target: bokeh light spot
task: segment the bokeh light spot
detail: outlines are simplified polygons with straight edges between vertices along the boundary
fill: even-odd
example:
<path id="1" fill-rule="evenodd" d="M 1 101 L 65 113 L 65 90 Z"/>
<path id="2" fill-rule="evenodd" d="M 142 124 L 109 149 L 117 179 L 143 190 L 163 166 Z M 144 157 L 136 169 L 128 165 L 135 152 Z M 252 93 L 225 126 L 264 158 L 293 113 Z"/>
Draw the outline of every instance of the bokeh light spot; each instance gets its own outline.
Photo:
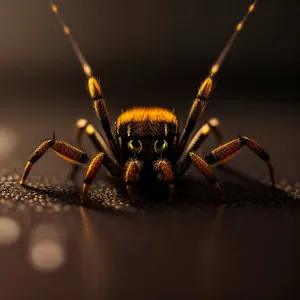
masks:
<path id="1" fill-rule="evenodd" d="M 63 245 L 59 241 L 48 239 L 42 239 L 33 244 L 30 250 L 30 260 L 35 269 L 46 272 L 49 271 L 54 271 L 60 268 L 64 264 L 65 260 L 65 251 Z"/>
<path id="2" fill-rule="evenodd" d="M 19 238 L 21 234 L 21 230 L 19 224 L 13 219 L 9 217 L 0 217 L 0 246 L 10 246 L 14 244 Z"/>

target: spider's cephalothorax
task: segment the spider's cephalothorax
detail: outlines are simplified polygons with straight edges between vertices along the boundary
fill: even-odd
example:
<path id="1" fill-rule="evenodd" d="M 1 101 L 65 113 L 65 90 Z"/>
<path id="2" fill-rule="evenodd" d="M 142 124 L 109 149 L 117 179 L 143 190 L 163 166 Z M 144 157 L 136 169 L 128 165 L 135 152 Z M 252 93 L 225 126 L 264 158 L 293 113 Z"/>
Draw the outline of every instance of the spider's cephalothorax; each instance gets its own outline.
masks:
<path id="1" fill-rule="evenodd" d="M 120 160 L 121 164 L 125 163 L 130 159 L 137 159 L 143 162 L 145 167 L 150 165 L 155 160 L 160 159 L 163 157 L 167 158 L 170 162 L 174 162 L 176 149 L 177 149 L 179 133 L 180 133 L 179 124 L 178 120 L 174 113 L 166 109 L 159 107 L 137 107 L 123 112 L 118 118 L 115 125 L 115 130 L 116 138 L 122 150 Z"/>
<path id="2" fill-rule="evenodd" d="M 108 110 L 99 83 L 92 74 L 92 71 L 71 34 L 70 29 L 66 26 L 58 12 L 58 8 L 51 2 L 52 11 L 58 15 L 65 34 L 69 36 L 76 54 L 88 79 L 88 86 L 90 95 L 93 100 L 95 112 L 101 121 L 104 137 L 85 119 L 78 120 L 77 125 L 78 130 L 77 143 L 81 149 L 81 143 L 82 133 L 87 133 L 99 153 L 90 162 L 84 179 L 82 203 L 87 199 L 89 186 L 93 181 L 100 167 L 104 165 L 111 175 L 124 179 L 132 203 L 136 201 L 132 188 L 134 184 L 147 178 L 154 178 L 168 184 L 170 192 L 169 201 L 172 200 L 174 189 L 174 179 L 184 174 L 191 164 L 195 165 L 205 178 L 218 189 L 223 200 L 222 193 L 216 178 L 211 168 L 233 158 L 243 146 L 247 146 L 268 164 L 271 180 L 274 186 L 273 169 L 269 155 L 259 144 L 252 139 L 245 136 L 240 136 L 218 147 L 210 152 L 203 158 L 198 155 L 197 151 L 210 132 L 214 133 L 219 143 L 222 140 L 218 127 L 219 121 L 214 118 L 206 122 L 191 136 L 195 129 L 198 121 L 207 104 L 207 100 L 212 91 L 214 78 L 231 46 L 236 36 L 241 30 L 249 14 L 253 11 L 257 1 L 254 1 L 241 21 L 215 63 L 210 70 L 208 77 L 203 81 L 189 111 L 188 117 L 181 133 L 179 121 L 173 111 L 160 107 L 138 107 L 129 109 L 123 112 L 117 119 L 113 131 L 109 119 Z M 45 141 L 37 148 L 27 163 L 20 183 L 24 184 L 32 166 L 48 149 L 52 149 L 61 157 L 72 163 L 85 163 L 90 160 L 83 151 L 64 142 L 57 140 L 53 138 Z"/>

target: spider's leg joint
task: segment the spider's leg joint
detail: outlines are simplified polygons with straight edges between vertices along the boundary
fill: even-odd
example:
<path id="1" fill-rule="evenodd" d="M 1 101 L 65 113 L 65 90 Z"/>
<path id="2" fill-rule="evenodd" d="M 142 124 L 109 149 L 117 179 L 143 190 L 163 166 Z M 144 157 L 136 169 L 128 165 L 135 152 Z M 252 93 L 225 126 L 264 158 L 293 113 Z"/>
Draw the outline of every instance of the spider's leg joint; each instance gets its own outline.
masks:
<path id="1" fill-rule="evenodd" d="M 157 177 L 157 179 L 168 183 L 169 185 L 169 202 L 171 203 L 173 199 L 174 189 L 174 173 L 171 165 L 170 162 L 165 159 L 158 159 L 158 160 L 154 162 L 153 166 L 155 171 L 158 172 L 160 172 Z"/>
<path id="2" fill-rule="evenodd" d="M 126 187 L 127 191 L 130 201 L 134 204 L 136 204 L 137 200 L 137 197 L 134 195 L 132 187 L 132 184 L 138 181 L 139 181 L 139 174 L 143 166 L 142 162 L 136 159 L 130 159 L 125 165 L 125 175 L 124 173 Z"/>
<path id="3" fill-rule="evenodd" d="M 208 99 L 211 93 L 213 86 L 213 80 L 211 76 L 208 76 L 202 83 L 198 91 L 197 95 L 197 99 L 206 100 Z"/>
<path id="4" fill-rule="evenodd" d="M 88 80 L 88 87 L 91 98 L 95 101 L 95 100 L 102 99 L 102 93 L 100 85 L 96 78 L 94 76 L 90 76 Z"/>

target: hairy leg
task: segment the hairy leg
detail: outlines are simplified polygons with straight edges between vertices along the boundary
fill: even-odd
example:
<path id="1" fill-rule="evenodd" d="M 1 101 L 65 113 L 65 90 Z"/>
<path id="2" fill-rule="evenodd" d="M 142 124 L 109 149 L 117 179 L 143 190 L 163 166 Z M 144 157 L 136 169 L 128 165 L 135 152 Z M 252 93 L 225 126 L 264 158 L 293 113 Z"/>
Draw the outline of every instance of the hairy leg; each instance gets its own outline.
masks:
<path id="1" fill-rule="evenodd" d="M 97 173 L 102 165 L 104 165 L 109 172 L 114 176 L 117 177 L 121 177 L 122 173 L 122 169 L 105 153 L 104 152 L 100 152 L 100 153 L 96 155 L 90 164 L 88 168 L 84 179 L 83 190 L 83 195 L 81 203 L 83 203 L 87 200 L 88 194 L 88 190 L 90 185 L 93 181 L 94 180 Z"/>
<path id="2" fill-rule="evenodd" d="M 220 144 L 222 140 L 222 136 L 221 132 L 218 127 L 219 127 L 219 120 L 215 118 L 212 118 L 201 126 L 192 139 L 188 144 L 182 155 L 182 157 L 183 157 L 190 152 L 197 152 L 197 151 L 201 146 L 209 135 L 209 134 L 213 133 L 217 141 L 218 145 Z"/>
<path id="3" fill-rule="evenodd" d="M 208 154 L 206 155 L 205 160 L 209 165 L 216 165 L 224 163 L 228 161 L 237 155 L 240 151 L 242 147 L 246 146 L 259 156 L 262 160 L 266 162 L 268 166 L 270 178 L 273 185 L 275 185 L 274 172 L 270 157 L 266 150 L 264 150 L 262 146 L 252 139 L 245 136 L 243 136 L 232 140 L 220 146 L 213 150 Z"/>
<path id="4" fill-rule="evenodd" d="M 136 159 L 130 159 L 125 165 L 125 175 L 124 173 L 126 187 L 130 200 L 134 205 L 137 201 L 137 199 L 134 194 L 132 190 L 132 185 L 137 182 L 139 181 L 139 174 L 142 168 L 142 162 Z"/>
<path id="5" fill-rule="evenodd" d="M 154 162 L 154 170 L 160 173 L 158 175 L 158 180 L 160 180 L 168 183 L 169 187 L 169 202 L 172 202 L 173 198 L 174 190 L 174 173 L 171 166 L 170 162 L 164 159 L 160 159 Z"/>
<path id="6" fill-rule="evenodd" d="M 33 154 L 29 159 L 24 170 L 20 183 L 22 185 L 24 184 L 29 173 L 33 165 L 50 149 L 54 150 L 57 155 L 70 163 L 86 163 L 88 160 L 88 156 L 84 152 L 73 146 L 72 146 L 65 142 L 57 140 L 53 137 L 53 138 L 45 141 L 35 150 Z"/>
<path id="7" fill-rule="evenodd" d="M 178 163 L 176 167 L 175 174 L 177 176 L 182 176 L 186 171 L 191 164 L 195 165 L 197 168 L 208 181 L 210 183 L 214 185 L 221 195 L 222 200 L 225 201 L 224 198 L 222 191 L 217 181 L 217 179 L 210 167 L 201 157 L 194 152 L 190 152 Z"/>

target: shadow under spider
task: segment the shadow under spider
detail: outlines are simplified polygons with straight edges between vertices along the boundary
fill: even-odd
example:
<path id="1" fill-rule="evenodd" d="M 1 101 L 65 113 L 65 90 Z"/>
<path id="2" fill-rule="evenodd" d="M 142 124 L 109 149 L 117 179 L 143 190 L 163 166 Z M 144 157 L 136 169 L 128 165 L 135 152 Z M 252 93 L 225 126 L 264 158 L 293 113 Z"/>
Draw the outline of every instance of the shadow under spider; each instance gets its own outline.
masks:
<path id="1" fill-rule="evenodd" d="M 216 170 L 220 183 L 222 189 L 225 195 L 226 202 L 228 206 L 243 206 L 250 203 L 257 207 L 275 207 L 279 208 L 281 207 L 294 209 L 300 207 L 300 201 L 283 190 L 265 184 L 256 180 L 229 167 L 223 167 Z M 202 206 L 216 204 L 222 204 L 218 191 L 204 180 L 199 179 L 199 175 L 195 172 L 191 172 L 186 176 L 176 180 L 174 198 L 171 205 L 173 209 L 182 209 L 183 207 Z M 134 189 L 135 195 L 139 198 L 139 202 L 136 208 L 163 208 L 169 205 L 167 201 L 169 192 L 167 184 L 155 182 L 145 182 L 134 185 Z M 126 190 L 124 184 L 120 181 L 110 177 L 104 181 L 110 183 L 123 195 L 127 196 Z"/>
<path id="2" fill-rule="evenodd" d="M 173 211 L 192 208 L 196 206 L 203 208 L 212 204 L 222 204 L 218 191 L 204 180 L 200 179 L 198 173 L 191 172 L 186 176 L 176 180 L 174 198 L 171 205 L 167 202 L 169 190 L 167 184 L 155 182 L 145 182 L 134 185 L 134 192 L 139 200 L 138 205 L 133 207 L 128 201 L 126 189 L 123 182 L 109 176 L 102 178 L 91 185 L 90 192 L 90 200 L 84 205 L 90 208 L 98 209 L 109 211 L 137 209 L 148 210 L 164 209 L 169 205 Z M 300 207 L 300 201 L 294 198 L 283 190 L 266 185 L 256 180 L 229 167 L 221 166 L 216 171 L 228 206 L 234 205 L 242 207 L 250 203 L 259 208 L 278 207 L 294 209 Z M 35 187 L 28 185 L 25 187 L 50 197 L 60 199 L 62 203 L 69 204 L 80 205 L 81 191 L 81 186 L 74 183 L 70 191 L 70 186 L 54 187 L 58 184 L 53 185 L 54 189 Z"/>
<path id="3" fill-rule="evenodd" d="M 50 199 L 59 199 L 62 204 L 76 204 L 80 202 L 80 196 L 79 189 L 74 186 L 74 190 L 73 190 L 68 189 L 70 188 L 64 187 L 58 189 L 51 189 L 44 187 L 36 187 L 25 183 L 22 187 L 29 190 L 34 191 L 40 194 L 41 195 L 46 195 L 50 197 Z M 53 188 L 54 188 L 54 184 L 53 183 Z"/>

